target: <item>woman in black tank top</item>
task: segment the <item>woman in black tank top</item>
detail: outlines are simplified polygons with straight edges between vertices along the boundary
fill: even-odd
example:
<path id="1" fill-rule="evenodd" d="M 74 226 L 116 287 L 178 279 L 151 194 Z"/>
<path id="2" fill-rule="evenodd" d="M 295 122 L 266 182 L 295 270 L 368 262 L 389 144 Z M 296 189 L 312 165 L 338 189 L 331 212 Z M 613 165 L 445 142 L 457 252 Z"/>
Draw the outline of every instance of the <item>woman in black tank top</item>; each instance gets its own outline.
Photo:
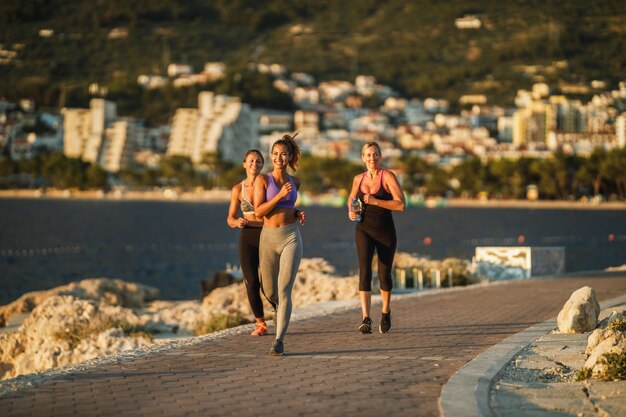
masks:
<path id="1" fill-rule="evenodd" d="M 372 260 L 375 252 L 378 252 L 378 274 L 380 282 L 380 291 L 382 299 L 382 314 L 379 330 L 383 334 L 391 329 L 391 316 L 390 303 L 392 287 L 392 266 L 397 244 L 397 240 L 392 211 L 404 211 L 405 205 L 404 195 L 394 174 L 390 171 L 382 169 L 380 165 L 381 157 L 381 150 L 377 142 L 369 142 L 362 149 L 362 159 L 366 166 L 367 171 L 356 176 L 353 181 L 352 188 L 348 201 L 349 219 L 356 222 L 355 238 L 359 262 L 359 288 L 363 319 L 358 330 L 365 334 L 372 332 L 372 321 L 370 317 L 372 269 Z M 363 207 L 360 215 L 353 210 L 353 202 L 357 198 Z"/>

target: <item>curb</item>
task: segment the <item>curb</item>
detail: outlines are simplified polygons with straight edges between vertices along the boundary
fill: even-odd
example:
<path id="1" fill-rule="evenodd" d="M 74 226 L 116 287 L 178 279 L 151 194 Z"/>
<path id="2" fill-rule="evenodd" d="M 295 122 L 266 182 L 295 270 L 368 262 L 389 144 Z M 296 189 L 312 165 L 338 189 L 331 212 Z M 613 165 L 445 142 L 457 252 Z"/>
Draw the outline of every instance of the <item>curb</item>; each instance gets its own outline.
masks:
<path id="1" fill-rule="evenodd" d="M 489 404 L 491 387 L 508 363 L 523 349 L 539 338 L 557 327 L 557 320 L 553 318 L 537 324 L 509 337 L 498 344 L 488 349 L 469 362 L 450 378 L 442 390 L 439 400 L 439 407 L 440 415 L 444 417 L 495 417 Z M 626 304 L 626 294 L 600 303 L 601 311 L 622 304 Z"/>

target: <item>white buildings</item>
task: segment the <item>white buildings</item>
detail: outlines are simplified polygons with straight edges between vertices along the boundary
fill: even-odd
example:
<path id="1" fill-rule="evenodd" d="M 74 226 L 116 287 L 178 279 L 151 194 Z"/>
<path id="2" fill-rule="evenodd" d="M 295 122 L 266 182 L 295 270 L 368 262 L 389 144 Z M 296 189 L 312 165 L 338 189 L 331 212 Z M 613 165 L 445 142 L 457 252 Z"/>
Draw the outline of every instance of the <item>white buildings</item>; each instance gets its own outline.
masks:
<path id="1" fill-rule="evenodd" d="M 89 109 L 76 109 L 66 108 L 61 111 L 64 117 L 63 125 L 64 137 L 64 154 L 69 157 L 80 158 L 86 162 L 97 163 L 110 172 L 118 172 L 132 161 L 133 144 L 143 133 L 143 129 L 137 122 L 130 119 L 117 120 L 116 104 L 102 99 L 91 99 Z"/>
<path id="2" fill-rule="evenodd" d="M 200 164 L 205 154 L 220 154 L 223 159 L 238 163 L 248 149 L 257 147 L 259 143 L 255 119 L 248 105 L 242 104 L 239 98 L 220 95 L 215 95 L 211 92 L 201 92 L 198 97 L 199 108 L 182 108 L 177 110 L 173 118 L 171 135 L 166 155 L 179 155 L 189 157 L 194 164 Z"/>
<path id="3" fill-rule="evenodd" d="M 476 16 L 472 15 L 467 15 L 460 18 L 455 19 L 455 26 L 459 29 L 465 30 L 470 29 L 478 29 L 482 26 L 482 22 L 480 18 Z"/>
<path id="4" fill-rule="evenodd" d="M 142 124 L 133 119 L 127 118 L 123 118 L 112 123 L 112 125 L 106 129 L 103 142 L 99 156 L 98 162 L 107 172 L 118 172 L 123 168 L 132 164 L 133 158 L 134 146 L 135 142 L 142 140 L 144 130 Z"/>

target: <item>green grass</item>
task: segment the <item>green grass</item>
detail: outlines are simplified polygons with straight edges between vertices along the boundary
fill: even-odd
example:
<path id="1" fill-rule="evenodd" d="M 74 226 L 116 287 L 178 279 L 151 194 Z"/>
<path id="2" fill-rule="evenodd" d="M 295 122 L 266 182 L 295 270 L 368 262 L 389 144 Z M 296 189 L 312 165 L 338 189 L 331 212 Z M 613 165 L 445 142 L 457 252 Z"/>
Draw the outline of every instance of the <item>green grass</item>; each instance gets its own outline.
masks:
<path id="1" fill-rule="evenodd" d="M 626 332 L 626 317 L 622 318 L 614 321 L 610 324 L 607 327 L 608 330 L 618 331 L 622 332 Z"/>
<path id="2" fill-rule="evenodd" d="M 241 325 L 250 323 L 251 322 L 238 312 L 234 314 L 219 314 L 212 317 L 194 328 L 194 334 L 199 335 L 203 335 L 223 330 Z"/>
<path id="3" fill-rule="evenodd" d="M 578 371 L 577 372 L 575 376 L 575 380 L 578 381 L 582 381 L 590 379 L 592 376 L 592 370 L 593 369 L 584 367 Z"/>
<path id="4" fill-rule="evenodd" d="M 137 337 L 143 337 L 152 341 L 153 337 L 145 326 L 133 325 L 126 321 L 117 319 L 106 318 L 102 320 L 96 320 L 89 322 L 79 320 L 75 322 L 70 326 L 58 331 L 54 335 L 57 340 L 64 341 L 68 343 L 70 350 L 74 350 L 82 341 L 105 330 L 113 328 L 121 328 L 126 336 Z"/>
<path id="5" fill-rule="evenodd" d="M 604 372 L 600 375 L 600 379 L 607 381 L 626 380 L 626 351 L 622 351 L 615 353 L 607 353 L 600 359 L 600 363 L 606 366 Z"/>

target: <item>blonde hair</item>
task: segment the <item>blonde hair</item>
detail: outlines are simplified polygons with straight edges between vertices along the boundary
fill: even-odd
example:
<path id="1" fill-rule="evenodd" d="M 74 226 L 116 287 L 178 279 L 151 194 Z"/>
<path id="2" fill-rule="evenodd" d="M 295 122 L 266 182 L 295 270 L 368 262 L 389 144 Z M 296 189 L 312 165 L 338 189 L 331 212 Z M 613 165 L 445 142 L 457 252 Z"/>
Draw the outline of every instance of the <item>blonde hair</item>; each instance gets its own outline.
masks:
<path id="1" fill-rule="evenodd" d="M 295 138 L 299 133 L 298 131 L 292 135 L 285 134 L 282 138 L 273 143 L 271 150 L 273 150 L 276 145 L 282 145 L 286 147 L 290 156 L 288 164 L 294 172 L 297 170 L 297 166 L 300 158 L 300 149 L 295 140 Z"/>
<path id="2" fill-rule="evenodd" d="M 362 155 L 363 155 L 366 149 L 373 146 L 374 147 L 376 148 L 380 156 L 381 155 L 382 157 L 382 151 L 378 143 L 373 141 L 369 142 L 368 142 L 362 147 L 361 154 Z"/>

